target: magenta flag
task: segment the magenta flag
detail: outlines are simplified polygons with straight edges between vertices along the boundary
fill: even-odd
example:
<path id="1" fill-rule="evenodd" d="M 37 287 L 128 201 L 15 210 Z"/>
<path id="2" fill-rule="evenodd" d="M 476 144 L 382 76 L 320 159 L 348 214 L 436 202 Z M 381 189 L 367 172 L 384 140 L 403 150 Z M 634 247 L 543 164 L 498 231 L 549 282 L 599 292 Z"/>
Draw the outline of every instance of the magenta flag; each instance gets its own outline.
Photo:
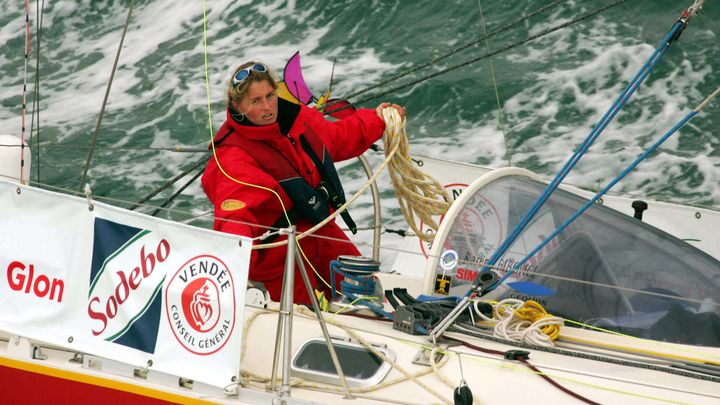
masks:
<path id="1" fill-rule="evenodd" d="M 301 102 L 306 105 L 315 100 L 315 99 L 305 82 L 302 73 L 300 62 L 299 50 L 290 58 L 285 67 L 284 72 L 284 81 L 290 93 L 294 96 Z"/>

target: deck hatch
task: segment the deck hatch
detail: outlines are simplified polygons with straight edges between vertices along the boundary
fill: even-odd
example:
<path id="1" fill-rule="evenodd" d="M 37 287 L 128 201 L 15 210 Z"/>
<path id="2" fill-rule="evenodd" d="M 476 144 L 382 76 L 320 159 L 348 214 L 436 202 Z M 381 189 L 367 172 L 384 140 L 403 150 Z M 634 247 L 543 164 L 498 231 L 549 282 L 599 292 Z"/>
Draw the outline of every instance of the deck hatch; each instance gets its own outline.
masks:
<path id="1" fill-rule="evenodd" d="M 333 338 L 332 342 L 347 381 L 349 387 L 365 387 L 377 384 L 383 380 L 390 370 L 390 364 L 358 343 Z M 323 338 L 313 338 L 304 343 L 300 349 L 294 354 L 291 369 L 291 374 L 304 379 L 323 383 L 327 383 L 340 386 L 340 382 L 326 344 Z M 394 360 L 395 356 L 392 351 L 384 347 L 374 347 L 386 357 Z"/>

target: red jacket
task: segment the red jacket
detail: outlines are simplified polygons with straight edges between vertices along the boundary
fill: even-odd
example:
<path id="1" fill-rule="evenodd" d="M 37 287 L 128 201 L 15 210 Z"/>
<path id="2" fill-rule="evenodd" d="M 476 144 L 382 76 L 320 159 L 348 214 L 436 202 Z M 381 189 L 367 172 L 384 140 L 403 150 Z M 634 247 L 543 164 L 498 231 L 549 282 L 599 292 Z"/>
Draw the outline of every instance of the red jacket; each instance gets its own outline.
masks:
<path id="1" fill-rule="evenodd" d="M 265 142 L 281 153 L 295 166 L 295 170 L 313 187 L 317 187 L 321 179 L 317 169 L 300 145 L 299 138 L 306 127 L 310 127 L 322 141 L 331 157 L 336 162 L 359 156 L 381 137 L 384 130 L 384 122 L 371 109 L 358 109 L 353 116 L 334 122 L 327 121 L 321 113 L 304 105 L 299 106 L 279 99 L 278 123 L 262 126 L 245 125 L 236 121 L 228 109 L 227 119 L 216 136 L 215 143 L 234 136 L 232 146 L 216 146 L 216 158 L 211 156 L 202 178 L 202 185 L 215 210 L 214 229 L 253 238 L 261 235 L 268 229 L 251 224 L 271 226 L 282 216 L 282 209 L 277 197 L 269 191 L 248 185 L 239 184 L 226 176 L 218 167 L 218 163 L 227 174 L 240 181 L 274 190 L 282 199 L 286 210 L 291 210 L 293 203 L 274 178 L 263 170 L 259 164 L 240 146 L 241 140 L 236 138 L 248 138 Z M 286 246 L 276 248 L 253 250 L 250 266 L 250 279 L 263 282 L 274 300 L 279 300 L 285 261 Z M 329 261 L 342 254 L 360 255 L 353 243 L 310 237 L 306 237 L 299 242 L 303 252 L 324 279 L 329 282 Z M 335 222 L 331 221 L 315 233 L 321 235 L 348 240 L 345 234 Z M 300 276 L 295 277 L 295 303 L 310 303 Z M 311 228 L 313 224 L 300 217 L 296 222 L 298 233 Z M 311 275 L 311 281 L 318 288 L 328 290 L 324 283 Z M 284 236 L 273 241 L 285 240 Z M 309 274 L 313 271 L 306 264 Z"/>

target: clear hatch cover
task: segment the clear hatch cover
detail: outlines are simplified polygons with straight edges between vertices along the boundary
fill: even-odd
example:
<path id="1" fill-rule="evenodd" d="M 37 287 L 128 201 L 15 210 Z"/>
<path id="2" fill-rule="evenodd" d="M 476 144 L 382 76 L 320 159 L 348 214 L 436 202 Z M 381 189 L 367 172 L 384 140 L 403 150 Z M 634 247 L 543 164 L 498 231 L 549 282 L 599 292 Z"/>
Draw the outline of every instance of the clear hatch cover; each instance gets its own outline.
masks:
<path id="1" fill-rule="evenodd" d="M 599 204 L 595 204 L 509 277 L 502 286 L 492 293 L 495 299 L 513 298 L 537 300 L 550 312 L 567 319 L 639 337 L 673 342 L 720 347 L 720 318 L 716 303 L 720 303 L 720 262 L 684 241 L 640 221 Z M 458 215 L 442 226 L 450 228 L 442 244 L 441 259 L 434 270 L 435 294 L 464 295 L 478 272 L 543 191 L 546 184 L 523 176 L 506 176 L 492 181 L 463 199 L 466 203 Z M 586 202 L 582 197 L 558 189 L 497 264 L 500 277 L 512 268 Z M 547 290 L 543 295 L 534 294 L 526 288 L 510 288 L 507 284 L 537 286 L 533 291 Z M 438 280 L 447 287 L 438 289 Z"/>

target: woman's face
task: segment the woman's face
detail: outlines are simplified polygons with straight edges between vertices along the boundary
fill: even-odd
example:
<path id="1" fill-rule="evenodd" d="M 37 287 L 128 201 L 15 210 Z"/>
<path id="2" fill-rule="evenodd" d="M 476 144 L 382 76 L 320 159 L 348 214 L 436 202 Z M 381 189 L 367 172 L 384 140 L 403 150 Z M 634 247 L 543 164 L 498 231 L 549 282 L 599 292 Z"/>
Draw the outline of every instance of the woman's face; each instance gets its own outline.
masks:
<path id="1" fill-rule="evenodd" d="M 234 105 L 235 109 L 243 114 L 252 123 L 256 125 L 268 125 L 276 122 L 278 111 L 278 98 L 275 90 L 268 81 L 263 80 L 259 82 L 253 82 L 248 86 L 248 90 L 241 102 Z"/>

